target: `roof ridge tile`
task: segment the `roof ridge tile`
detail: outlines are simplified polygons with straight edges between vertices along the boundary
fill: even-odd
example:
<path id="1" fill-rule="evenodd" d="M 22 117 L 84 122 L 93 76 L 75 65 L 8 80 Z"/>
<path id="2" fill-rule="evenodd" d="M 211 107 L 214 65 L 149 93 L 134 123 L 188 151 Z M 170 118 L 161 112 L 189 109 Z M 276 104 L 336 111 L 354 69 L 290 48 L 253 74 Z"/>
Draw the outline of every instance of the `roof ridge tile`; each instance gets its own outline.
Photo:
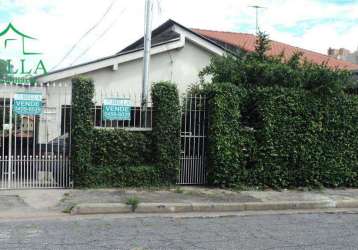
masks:
<path id="1" fill-rule="evenodd" d="M 228 31 L 218 30 L 204 29 L 196 28 L 192 28 L 190 29 L 194 31 L 198 30 L 210 32 L 224 33 L 237 34 L 241 34 L 245 35 L 254 36 L 256 37 L 256 35 L 250 33 L 240 32 Z"/>

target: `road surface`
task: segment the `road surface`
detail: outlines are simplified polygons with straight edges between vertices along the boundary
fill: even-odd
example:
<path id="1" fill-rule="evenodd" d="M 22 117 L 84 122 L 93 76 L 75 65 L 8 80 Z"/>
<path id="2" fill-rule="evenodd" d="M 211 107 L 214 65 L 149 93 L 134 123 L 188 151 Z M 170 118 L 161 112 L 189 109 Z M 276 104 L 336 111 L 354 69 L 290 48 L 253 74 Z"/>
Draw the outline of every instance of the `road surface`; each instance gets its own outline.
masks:
<path id="1" fill-rule="evenodd" d="M 74 217 L 31 220 L 0 221 L 0 249 L 134 249 L 358 249 L 358 214 L 319 214 L 265 215 L 220 217 L 216 218 L 165 218 L 161 217 L 135 218 L 115 218 L 111 217 L 85 218 Z"/>

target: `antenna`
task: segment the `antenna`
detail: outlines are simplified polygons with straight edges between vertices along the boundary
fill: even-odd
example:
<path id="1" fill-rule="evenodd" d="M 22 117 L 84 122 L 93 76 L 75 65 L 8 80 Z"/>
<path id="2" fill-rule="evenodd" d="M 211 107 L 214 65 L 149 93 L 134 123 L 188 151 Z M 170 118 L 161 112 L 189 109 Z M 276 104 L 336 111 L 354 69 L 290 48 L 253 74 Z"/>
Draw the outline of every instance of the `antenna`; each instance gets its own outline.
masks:
<path id="1" fill-rule="evenodd" d="M 250 8 L 254 8 L 256 11 L 256 33 L 260 32 L 259 31 L 259 9 L 263 9 L 267 8 L 262 6 L 256 5 L 252 5 L 254 6 L 249 6 Z"/>
<path id="2" fill-rule="evenodd" d="M 161 17 L 162 15 L 163 8 L 162 10 L 162 4 L 161 0 L 156 0 L 158 11 L 158 13 Z"/>

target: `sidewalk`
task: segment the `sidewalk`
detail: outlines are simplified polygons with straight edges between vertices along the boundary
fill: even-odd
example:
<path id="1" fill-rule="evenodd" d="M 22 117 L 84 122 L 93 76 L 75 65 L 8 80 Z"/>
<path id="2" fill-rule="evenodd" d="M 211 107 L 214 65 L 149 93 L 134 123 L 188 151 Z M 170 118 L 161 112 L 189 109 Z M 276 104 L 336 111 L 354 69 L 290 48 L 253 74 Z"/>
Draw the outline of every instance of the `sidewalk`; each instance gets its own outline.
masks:
<path id="1" fill-rule="evenodd" d="M 36 217 L 62 216 L 63 214 L 62 210 L 58 206 L 68 190 L 58 190 L 55 189 L 51 190 L 0 190 L 0 219 Z"/>
<path id="2" fill-rule="evenodd" d="M 216 189 L 197 187 L 179 187 L 174 189 L 154 190 L 116 189 L 61 190 L 22 190 L 0 191 L 0 218 L 6 218 L 20 216 L 60 216 L 66 214 L 100 214 L 123 213 L 133 213 L 133 209 L 137 213 L 164 213 L 193 212 L 227 212 L 250 211 L 290 210 L 301 209 L 358 209 L 358 189 L 329 189 L 314 191 L 243 191 L 239 192 L 221 189 Z"/>
<path id="3" fill-rule="evenodd" d="M 94 214 L 117 213 L 131 213 L 134 209 L 136 213 L 164 213 L 187 212 L 217 212 L 250 211 L 282 210 L 297 209 L 315 209 L 338 208 L 358 208 L 358 189 L 349 189 L 310 191 L 300 192 L 302 191 L 247 191 L 237 192 L 228 190 L 193 187 L 179 187 L 179 188 L 168 190 L 124 190 L 118 189 L 96 190 L 72 190 L 62 201 L 59 205 L 64 210 L 71 210 L 71 214 Z M 133 210 L 133 199 L 136 204 Z"/>

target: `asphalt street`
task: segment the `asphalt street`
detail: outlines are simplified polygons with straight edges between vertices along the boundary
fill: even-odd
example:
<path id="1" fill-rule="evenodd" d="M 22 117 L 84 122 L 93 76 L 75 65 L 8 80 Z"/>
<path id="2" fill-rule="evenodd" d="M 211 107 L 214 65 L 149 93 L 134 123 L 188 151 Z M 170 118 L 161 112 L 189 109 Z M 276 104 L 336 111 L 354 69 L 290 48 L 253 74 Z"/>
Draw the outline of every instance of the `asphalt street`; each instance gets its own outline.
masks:
<path id="1" fill-rule="evenodd" d="M 31 220 L 0 221 L 0 249 L 133 249 L 358 249 L 358 214 L 341 213 L 333 214 L 318 213 L 316 214 L 269 215 L 237 216 L 210 218 L 168 218 L 158 217 L 136 218 L 114 218 L 110 217 L 88 218 L 68 217 L 64 219 L 59 218 Z"/>

